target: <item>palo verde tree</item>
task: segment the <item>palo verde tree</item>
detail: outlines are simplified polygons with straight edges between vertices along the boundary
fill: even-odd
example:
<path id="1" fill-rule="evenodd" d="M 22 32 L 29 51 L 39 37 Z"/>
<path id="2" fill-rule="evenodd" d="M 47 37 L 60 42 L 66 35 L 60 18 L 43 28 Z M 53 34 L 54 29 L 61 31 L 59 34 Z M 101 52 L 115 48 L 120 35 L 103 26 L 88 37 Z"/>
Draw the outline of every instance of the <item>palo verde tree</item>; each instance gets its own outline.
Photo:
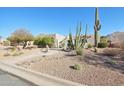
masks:
<path id="1" fill-rule="evenodd" d="M 33 36 L 28 30 L 24 29 L 20 29 L 16 30 L 16 31 L 12 33 L 10 37 L 8 37 L 8 40 L 10 40 L 10 42 L 14 42 L 18 44 L 21 42 L 23 42 L 23 47 L 24 49 L 27 45 L 27 41 L 32 41 L 33 40 Z"/>
<path id="2" fill-rule="evenodd" d="M 97 52 L 98 43 L 100 42 L 100 37 L 99 32 L 101 28 L 101 25 L 99 19 L 98 12 L 98 8 L 96 8 L 95 11 L 95 21 L 94 30 L 94 34 L 95 46 L 95 52 Z"/>

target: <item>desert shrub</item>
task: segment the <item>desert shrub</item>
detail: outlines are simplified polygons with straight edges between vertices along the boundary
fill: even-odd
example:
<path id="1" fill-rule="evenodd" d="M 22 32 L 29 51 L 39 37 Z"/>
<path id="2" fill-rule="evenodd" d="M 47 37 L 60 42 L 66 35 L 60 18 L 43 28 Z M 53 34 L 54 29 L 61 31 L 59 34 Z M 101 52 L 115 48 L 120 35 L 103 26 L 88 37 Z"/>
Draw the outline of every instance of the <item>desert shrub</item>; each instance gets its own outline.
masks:
<path id="1" fill-rule="evenodd" d="M 40 36 L 36 36 L 38 37 L 35 37 L 34 41 L 34 45 L 39 45 L 39 42 L 43 40 L 41 39 L 44 37 Z"/>
<path id="2" fill-rule="evenodd" d="M 20 55 L 24 54 L 24 52 L 19 52 L 19 56 Z"/>
<path id="3" fill-rule="evenodd" d="M 54 38 L 47 36 L 43 36 L 45 37 L 38 37 L 38 38 L 34 40 L 34 44 L 37 45 L 39 46 L 37 47 L 46 47 L 47 44 L 49 47 L 53 47 L 52 46 L 54 42 Z"/>
<path id="4" fill-rule="evenodd" d="M 110 63 L 113 65 L 117 64 L 115 63 L 117 62 L 113 60 L 112 59 Z"/>
<path id="5" fill-rule="evenodd" d="M 108 47 L 108 41 L 107 37 L 103 36 L 100 37 L 100 42 L 98 44 L 98 48 L 104 48 Z"/>
<path id="6" fill-rule="evenodd" d="M 76 70 L 80 70 L 80 65 L 79 64 L 75 64 L 73 68 Z"/>
<path id="7" fill-rule="evenodd" d="M 16 52 L 11 55 L 13 56 L 19 56 L 20 54 Z"/>
<path id="8" fill-rule="evenodd" d="M 4 56 L 10 56 L 10 54 L 9 53 L 5 53 Z"/>
<path id="9" fill-rule="evenodd" d="M 116 49 L 106 49 L 103 51 L 104 55 L 109 56 L 115 56 L 119 54 L 120 54 L 120 50 Z"/>
<path id="10" fill-rule="evenodd" d="M 6 38 L 11 42 L 13 42 L 12 46 L 13 44 L 14 46 L 20 44 L 18 43 L 22 43 L 23 41 L 24 45 L 23 43 L 23 48 L 25 48 L 27 44 L 27 41 L 32 41 L 34 39 L 33 36 L 28 30 L 24 29 L 18 29 L 12 33 L 10 37 Z"/>
<path id="11" fill-rule="evenodd" d="M 106 48 L 108 46 L 107 42 L 102 42 L 98 43 L 98 48 Z"/>
<path id="12" fill-rule="evenodd" d="M 14 52 L 16 49 L 16 47 L 12 47 L 11 50 L 11 52 Z"/>
<path id="13" fill-rule="evenodd" d="M 51 37 L 43 37 L 42 41 L 39 43 L 44 47 L 46 47 L 46 45 L 50 46 L 51 48 L 53 41 Z"/>
<path id="14" fill-rule="evenodd" d="M 90 48 L 94 47 L 89 43 L 87 47 Z"/>
<path id="15" fill-rule="evenodd" d="M 10 44 L 11 43 L 7 40 L 3 41 L 3 43 L 4 46 L 9 46 Z"/>
<path id="16" fill-rule="evenodd" d="M 100 42 L 106 42 L 107 43 L 109 41 L 107 37 L 105 36 L 101 36 L 100 38 Z"/>
<path id="17" fill-rule="evenodd" d="M 78 55 L 82 55 L 83 53 L 82 48 L 78 48 L 77 50 L 76 48 L 76 54 Z"/>

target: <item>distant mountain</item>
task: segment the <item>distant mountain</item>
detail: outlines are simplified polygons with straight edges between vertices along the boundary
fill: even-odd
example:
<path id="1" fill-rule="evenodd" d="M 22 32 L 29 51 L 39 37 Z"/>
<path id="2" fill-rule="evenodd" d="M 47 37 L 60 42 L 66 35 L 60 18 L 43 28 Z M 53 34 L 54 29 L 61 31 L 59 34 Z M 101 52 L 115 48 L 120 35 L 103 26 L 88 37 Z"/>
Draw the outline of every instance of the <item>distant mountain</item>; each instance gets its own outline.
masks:
<path id="1" fill-rule="evenodd" d="M 113 33 L 112 33 L 108 35 L 107 34 L 107 38 L 113 42 L 118 42 L 118 41 L 120 42 L 124 42 L 124 32 L 115 32 Z"/>

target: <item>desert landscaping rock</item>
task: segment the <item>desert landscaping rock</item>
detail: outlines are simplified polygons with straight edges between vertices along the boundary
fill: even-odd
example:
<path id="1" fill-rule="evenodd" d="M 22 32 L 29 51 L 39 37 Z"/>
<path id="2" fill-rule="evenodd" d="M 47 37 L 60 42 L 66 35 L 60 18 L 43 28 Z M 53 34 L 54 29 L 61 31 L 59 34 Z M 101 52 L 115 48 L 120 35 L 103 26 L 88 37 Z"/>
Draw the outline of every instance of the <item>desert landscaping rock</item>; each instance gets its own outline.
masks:
<path id="1" fill-rule="evenodd" d="M 30 51 L 26 50 L 25 53 L 27 54 L 23 54 L 20 56 L 13 57 L 1 58 L 0 60 L 5 62 L 15 64 L 18 66 L 38 72 L 51 75 L 54 76 L 68 80 L 80 83 L 84 85 L 124 85 L 124 77 L 123 72 L 124 74 L 123 67 L 124 61 L 120 60 L 122 59 L 115 56 L 113 57 L 109 57 L 103 54 L 104 49 L 99 49 L 99 53 L 94 53 L 92 50 L 88 49 L 89 50 L 85 49 L 84 52 L 83 50 L 84 54 L 83 56 L 77 56 L 73 55 L 72 57 L 71 53 L 74 54 L 73 52 L 68 52 L 53 50 L 49 50 L 49 52 L 47 53 L 40 52 L 39 49 L 35 49 Z M 80 70 L 76 70 L 72 68 L 76 64 L 80 65 Z M 118 54 L 121 55 L 121 53 Z M 116 64 L 113 63 L 116 62 Z M 122 56 L 123 58 L 123 55 Z"/>
<path id="2" fill-rule="evenodd" d="M 124 76 L 123 74 L 118 72 L 119 71 L 114 71 L 110 69 L 103 66 L 97 65 L 91 65 L 86 63 L 84 59 L 79 56 L 66 56 L 66 53 L 62 52 L 60 52 L 53 55 L 48 55 L 48 56 L 44 58 L 45 57 L 40 57 L 38 61 L 34 63 L 29 66 L 27 64 L 27 68 L 35 71 L 43 73 L 48 74 L 62 78 L 72 81 L 87 85 L 124 85 Z M 75 64 L 79 64 L 81 67 L 81 69 L 79 70 L 75 70 L 71 68 L 71 67 L 75 65 Z M 91 61 L 94 63 L 92 64 L 97 64 L 97 62 L 100 62 L 100 64 L 102 63 L 99 58 L 95 58 L 96 62 L 93 60 L 89 60 L 91 63 Z M 27 62 L 23 62 L 18 65 L 22 66 Z M 94 55 L 93 53 L 87 52 L 89 55 L 89 53 Z M 86 55 L 88 56 L 87 53 Z M 96 54 L 95 56 L 97 56 Z"/>

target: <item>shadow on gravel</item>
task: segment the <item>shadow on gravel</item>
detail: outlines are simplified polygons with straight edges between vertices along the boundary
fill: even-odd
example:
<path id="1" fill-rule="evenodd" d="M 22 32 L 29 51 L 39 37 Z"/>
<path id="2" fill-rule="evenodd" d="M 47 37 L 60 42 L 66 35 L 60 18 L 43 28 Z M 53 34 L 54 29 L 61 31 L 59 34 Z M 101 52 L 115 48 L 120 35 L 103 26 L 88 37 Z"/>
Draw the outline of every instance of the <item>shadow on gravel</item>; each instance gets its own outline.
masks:
<path id="1" fill-rule="evenodd" d="M 117 71 L 124 74 L 124 57 L 122 58 L 123 57 L 117 58 L 112 57 L 114 56 L 106 56 L 102 54 L 94 54 L 90 55 L 85 55 L 83 59 L 83 61 L 87 63 L 88 64 L 96 66 L 100 66 L 105 67 L 112 70 Z"/>

